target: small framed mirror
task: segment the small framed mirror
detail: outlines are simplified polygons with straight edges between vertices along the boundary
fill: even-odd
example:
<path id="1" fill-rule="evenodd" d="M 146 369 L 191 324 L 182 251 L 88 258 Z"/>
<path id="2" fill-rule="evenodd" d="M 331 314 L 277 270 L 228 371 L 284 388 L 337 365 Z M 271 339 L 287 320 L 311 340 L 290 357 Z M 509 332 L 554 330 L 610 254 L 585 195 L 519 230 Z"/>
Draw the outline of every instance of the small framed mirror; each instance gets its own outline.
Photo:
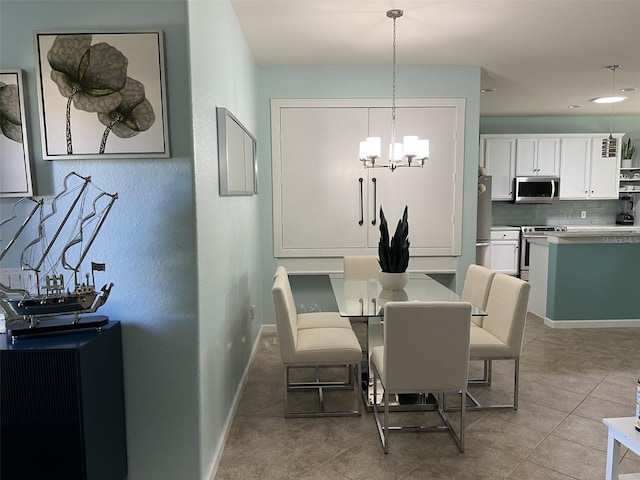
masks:
<path id="1" fill-rule="evenodd" d="M 219 178 L 219 195 L 224 196 L 249 196 L 257 194 L 257 172 L 256 139 L 231 112 L 222 107 L 216 107 L 217 123 Z"/>

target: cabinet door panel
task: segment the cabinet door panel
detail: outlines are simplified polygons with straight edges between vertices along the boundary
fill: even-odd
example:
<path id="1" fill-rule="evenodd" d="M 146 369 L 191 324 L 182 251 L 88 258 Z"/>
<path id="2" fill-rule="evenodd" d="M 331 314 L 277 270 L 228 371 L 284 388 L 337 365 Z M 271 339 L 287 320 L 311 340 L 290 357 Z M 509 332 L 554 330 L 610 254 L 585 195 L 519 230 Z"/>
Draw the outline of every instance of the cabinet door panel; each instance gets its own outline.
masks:
<path id="1" fill-rule="evenodd" d="M 555 176 L 559 175 L 559 138 L 551 138 L 547 139 L 538 139 L 537 175 L 548 176 Z"/>
<path id="2" fill-rule="evenodd" d="M 491 241 L 491 269 L 496 272 L 510 275 L 514 275 L 518 273 L 519 259 L 519 245 L 517 240 L 512 241 Z"/>
<path id="3" fill-rule="evenodd" d="M 359 142 L 367 137 L 367 108 L 315 108 L 281 108 L 281 185 L 282 247 L 288 249 L 326 249 L 365 248 L 367 231 L 364 225 L 359 225 L 361 202 L 366 202 L 367 182 L 363 180 L 363 193 L 361 199 L 359 178 L 366 177 L 366 173 L 358 160 Z M 366 220 L 367 208 L 364 204 L 364 224 Z"/>
<path id="4" fill-rule="evenodd" d="M 533 176 L 537 174 L 537 152 L 538 144 L 536 139 L 522 139 L 518 138 L 516 141 L 516 176 Z"/>
<path id="5" fill-rule="evenodd" d="M 587 138 L 563 138 L 561 148 L 560 177 L 560 191 L 559 196 L 561 200 L 566 199 L 583 199 L 588 198 L 588 170 L 590 163 L 591 139 Z"/>
<path id="6" fill-rule="evenodd" d="M 455 107 L 422 107 L 418 108 L 396 108 L 396 140 L 401 141 L 403 135 L 417 135 L 430 141 L 430 157 L 422 168 L 399 168 L 392 172 L 387 169 L 370 170 L 369 174 L 377 179 L 376 210 L 382 206 L 389 223 L 390 234 L 394 233 L 397 221 L 401 218 L 404 206 L 408 205 L 409 215 L 411 251 L 413 255 L 426 254 L 451 254 L 455 249 L 457 231 L 454 224 L 454 215 L 456 208 L 456 188 L 463 188 L 456 184 L 456 144 L 457 114 Z M 390 144 L 391 120 L 391 108 L 371 108 L 370 113 L 370 135 L 381 136 L 384 146 Z M 379 236 L 379 224 L 373 225 L 369 221 L 369 247 L 377 247 Z M 372 194 L 369 202 L 373 202 Z"/>
<path id="7" fill-rule="evenodd" d="M 590 178 L 590 198 L 599 199 L 613 199 L 618 198 L 618 189 L 620 161 L 619 157 L 601 157 L 601 139 L 592 139 L 592 156 Z"/>
<path id="8" fill-rule="evenodd" d="M 515 175 L 515 139 L 511 138 L 507 139 L 487 138 L 484 143 L 484 165 L 487 171 L 487 174 L 492 176 L 492 200 L 512 200 L 513 179 Z"/>

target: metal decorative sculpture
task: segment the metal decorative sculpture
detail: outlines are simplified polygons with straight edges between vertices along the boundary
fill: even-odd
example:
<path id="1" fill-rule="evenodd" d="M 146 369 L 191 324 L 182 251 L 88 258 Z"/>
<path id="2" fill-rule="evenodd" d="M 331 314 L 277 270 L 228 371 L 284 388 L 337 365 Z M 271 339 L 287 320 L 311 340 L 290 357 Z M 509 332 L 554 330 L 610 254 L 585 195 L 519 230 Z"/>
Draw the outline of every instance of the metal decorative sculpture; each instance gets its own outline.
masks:
<path id="1" fill-rule="evenodd" d="M 0 223 L 3 231 L 9 231 L 18 220 L 17 210 L 22 209 L 22 204 L 33 204 L 31 209 L 0 253 L 0 261 L 14 250 L 18 238 L 31 234 L 33 238 L 27 242 L 20 254 L 20 268 L 25 272 L 31 272 L 34 278 L 34 289 L 14 288 L 0 282 L 0 305 L 5 311 L 10 323 L 16 327 L 12 331 L 22 331 L 22 327 L 36 332 L 41 318 L 74 315 L 71 319 L 63 322 L 60 330 L 85 327 L 79 315 L 94 312 L 106 302 L 113 284 L 104 285 L 99 292 L 95 289 L 94 271 L 105 271 L 105 264 L 90 262 L 90 273 L 82 273 L 88 254 L 118 195 L 105 192 L 92 184 L 91 179 L 72 172 L 65 177 L 63 190 L 49 203 L 32 197 L 25 197 L 14 204 L 11 216 Z M 66 280 L 63 271 L 70 272 Z"/>

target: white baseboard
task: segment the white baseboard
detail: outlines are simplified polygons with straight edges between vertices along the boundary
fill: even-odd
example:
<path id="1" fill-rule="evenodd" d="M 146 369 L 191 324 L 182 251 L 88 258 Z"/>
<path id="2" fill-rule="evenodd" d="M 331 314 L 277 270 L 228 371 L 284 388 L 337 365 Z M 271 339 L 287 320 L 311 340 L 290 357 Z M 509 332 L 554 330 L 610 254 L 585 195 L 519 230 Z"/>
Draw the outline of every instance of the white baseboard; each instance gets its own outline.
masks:
<path id="1" fill-rule="evenodd" d="M 222 437 L 217 446 L 212 465 L 209 474 L 205 477 L 210 480 L 214 480 L 216 475 L 217 471 L 224 449 L 238 406 L 251 367 L 258 348 L 261 337 L 263 333 L 272 333 L 276 332 L 276 326 L 275 325 L 262 325 L 259 333 L 255 340 L 250 357 L 236 392 L 228 415 L 225 421 Z"/>
<path id="2" fill-rule="evenodd" d="M 553 320 L 543 316 L 544 324 L 552 328 L 558 328 L 562 329 L 573 328 L 597 328 L 630 327 L 640 327 L 640 319 L 605 319 L 583 320 Z"/>
<path id="3" fill-rule="evenodd" d="M 269 324 L 265 325 L 262 325 L 262 328 L 261 333 L 269 333 L 269 334 L 273 333 L 277 333 L 277 328 L 275 324 Z"/>

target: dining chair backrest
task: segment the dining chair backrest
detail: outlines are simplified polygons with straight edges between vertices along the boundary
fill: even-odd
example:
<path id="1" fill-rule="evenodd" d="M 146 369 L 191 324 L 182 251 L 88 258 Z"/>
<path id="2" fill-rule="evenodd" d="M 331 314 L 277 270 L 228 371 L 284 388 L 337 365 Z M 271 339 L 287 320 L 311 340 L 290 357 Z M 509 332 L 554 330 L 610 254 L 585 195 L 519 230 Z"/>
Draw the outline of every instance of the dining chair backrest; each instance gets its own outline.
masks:
<path id="1" fill-rule="evenodd" d="M 495 272 L 486 267 L 474 264 L 470 264 L 467 271 L 463 288 L 461 295 L 464 299 L 483 310 L 486 308 L 490 288 Z M 483 326 L 483 316 L 475 316 L 471 318 L 473 323 L 478 326 Z"/>
<path id="2" fill-rule="evenodd" d="M 343 268 L 345 277 L 352 275 L 375 275 L 379 272 L 380 268 L 377 257 L 372 255 L 357 255 L 353 256 L 343 256 Z"/>
<path id="3" fill-rule="evenodd" d="M 281 275 L 288 276 L 288 273 L 285 267 L 281 265 L 278 265 L 276 268 L 274 275 L 274 280 L 277 276 Z"/>
<path id="4" fill-rule="evenodd" d="M 508 346 L 510 356 L 519 356 L 521 352 L 530 290 L 530 284 L 518 278 L 497 272 L 492 282 L 486 307 L 487 316 L 484 317 L 482 328 Z"/>
<path id="5" fill-rule="evenodd" d="M 467 302 L 388 302 L 384 308 L 384 356 L 382 378 L 386 391 L 400 393 L 422 392 L 430 390 L 452 390 L 466 388 L 468 375 L 471 305 Z"/>
<path id="6" fill-rule="evenodd" d="M 486 267 L 474 264 L 472 264 L 468 267 L 461 296 L 466 300 L 484 310 L 486 306 L 492 281 L 495 275 L 494 271 Z"/>
<path id="7" fill-rule="evenodd" d="M 277 329 L 282 360 L 285 364 L 293 361 L 297 345 L 297 316 L 293 297 L 288 280 L 286 276 L 278 275 L 275 279 L 273 285 L 272 292 L 275 310 Z"/>

